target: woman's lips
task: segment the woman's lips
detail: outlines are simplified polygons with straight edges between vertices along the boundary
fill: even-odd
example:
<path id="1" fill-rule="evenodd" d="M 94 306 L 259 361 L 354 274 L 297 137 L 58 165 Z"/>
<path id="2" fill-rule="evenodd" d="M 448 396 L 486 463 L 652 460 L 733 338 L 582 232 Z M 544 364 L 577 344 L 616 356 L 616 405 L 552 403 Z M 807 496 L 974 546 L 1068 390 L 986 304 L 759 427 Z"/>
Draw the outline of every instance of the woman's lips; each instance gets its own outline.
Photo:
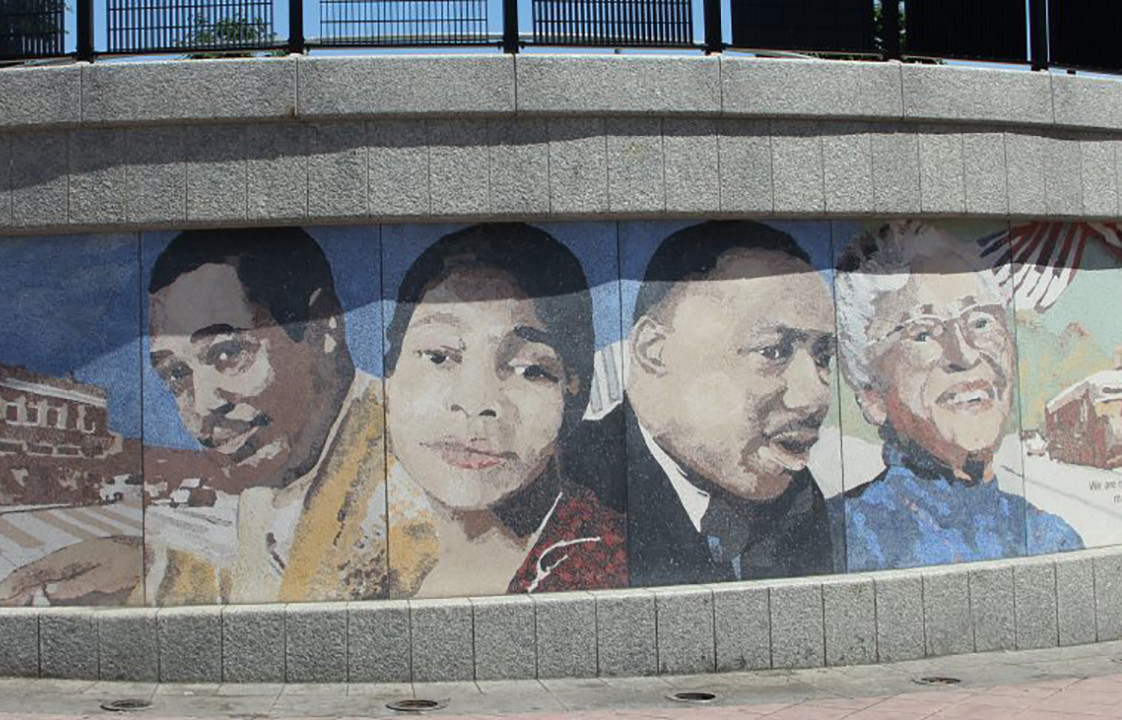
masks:
<path id="1" fill-rule="evenodd" d="M 456 441 L 438 441 L 440 442 L 422 444 L 437 452 L 445 463 L 456 468 L 468 470 L 479 470 L 491 468 L 501 464 L 512 458 L 514 454 L 510 452 L 496 450 L 487 445 L 467 443 Z"/>

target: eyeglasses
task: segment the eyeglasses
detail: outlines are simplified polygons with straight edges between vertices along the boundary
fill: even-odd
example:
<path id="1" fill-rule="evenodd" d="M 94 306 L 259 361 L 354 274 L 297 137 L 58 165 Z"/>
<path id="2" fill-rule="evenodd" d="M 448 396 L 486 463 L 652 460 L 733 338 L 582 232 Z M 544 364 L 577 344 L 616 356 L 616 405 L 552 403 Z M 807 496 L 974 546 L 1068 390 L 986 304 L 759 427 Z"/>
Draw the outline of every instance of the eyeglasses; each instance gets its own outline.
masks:
<path id="1" fill-rule="evenodd" d="M 1009 340 L 1008 316 L 1005 306 L 998 304 L 978 304 L 967 307 L 957 314 L 949 317 L 923 315 L 908 319 L 879 338 L 868 343 L 871 347 L 892 342 L 912 364 L 921 365 L 933 363 L 945 355 L 952 327 L 957 328 L 959 335 L 968 347 L 996 354 L 1004 350 Z"/>

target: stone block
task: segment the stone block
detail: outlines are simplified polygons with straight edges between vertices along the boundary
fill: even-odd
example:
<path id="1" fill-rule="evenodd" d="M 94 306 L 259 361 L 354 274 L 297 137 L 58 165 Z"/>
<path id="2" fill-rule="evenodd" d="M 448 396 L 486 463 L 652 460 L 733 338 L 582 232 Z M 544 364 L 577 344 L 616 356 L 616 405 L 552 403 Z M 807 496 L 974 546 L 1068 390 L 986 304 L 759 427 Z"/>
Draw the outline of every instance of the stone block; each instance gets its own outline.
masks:
<path id="1" fill-rule="evenodd" d="M 879 573 L 874 576 L 876 599 L 878 660 L 883 663 L 896 662 L 921 658 L 925 656 L 923 589 L 922 578 L 915 573 Z"/>
<path id="2" fill-rule="evenodd" d="M 972 214 L 1004 215 L 1008 212 L 1009 206 L 1006 167 L 1005 136 L 1002 132 L 968 129 L 963 132 L 964 179 L 966 212 Z"/>
<path id="3" fill-rule="evenodd" d="M 1018 606 L 1014 600 L 1014 574 L 1012 566 L 989 566 L 969 570 L 969 585 L 970 607 L 976 652 L 984 652 L 1015 649 L 1017 645 Z"/>
<path id="4" fill-rule="evenodd" d="M 708 587 L 662 588 L 654 590 L 656 613 L 658 672 L 673 675 L 711 673 L 716 670 L 715 648 L 713 590 Z"/>
<path id="5" fill-rule="evenodd" d="M 349 608 L 347 652 L 348 656 L 348 681 L 352 683 L 409 683 L 412 677 L 409 609 L 408 602 L 403 601 L 380 601 L 368 603 L 352 603 Z"/>
<path id="6" fill-rule="evenodd" d="M 76 65 L 59 67 L 6 68 L 0 75 L 0 97 L 6 98 L 6 102 L 0 104 L 0 129 L 6 130 L 24 126 L 76 125 L 81 120 L 81 67 Z"/>
<path id="7" fill-rule="evenodd" d="M 474 640 L 475 678 L 479 680 L 509 680 L 528 679 L 536 677 L 536 649 L 534 603 L 528 594 L 502 597 L 478 598 L 471 599 L 474 616 Z"/>
<path id="8" fill-rule="evenodd" d="M 514 58 L 509 56 L 398 57 L 382 56 L 359 58 L 302 57 L 299 61 L 299 116 L 310 118 L 340 117 L 350 115 L 376 116 L 443 115 L 458 117 L 477 115 L 513 114 L 515 107 Z"/>
<path id="9" fill-rule="evenodd" d="M 1056 647 L 1058 643 L 1056 580 L 1054 565 L 1048 561 L 1038 561 L 1031 564 L 1019 564 L 1014 569 L 1016 620 L 1016 649 L 1026 649 Z"/>
<path id="10" fill-rule="evenodd" d="M 670 118 L 663 120 L 663 147 L 665 167 L 666 197 L 666 209 L 668 213 L 718 212 L 720 208 L 718 166 L 718 146 L 717 121 L 713 119 Z"/>
<path id="11" fill-rule="evenodd" d="M 919 133 L 921 208 L 924 213 L 956 214 L 961 215 L 965 209 L 965 171 L 963 137 L 958 131 L 942 127 L 923 126 Z"/>
<path id="12" fill-rule="evenodd" d="M 241 220 L 246 218 L 248 203 L 247 196 L 248 190 L 246 152 L 246 130 L 244 125 L 189 125 L 185 131 L 185 140 L 187 171 L 187 219 L 195 221 Z"/>
<path id="13" fill-rule="evenodd" d="M 612 212 L 661 212 L 665 209 L 664 166 L 662 135 L 662 121 L 658 118 L 607 118 L 606 123 L 609 193 L 609 207 Z"/>
<path id="14" fill-rule="evenodd" d="M 93 610 L 81 608 L 44 608 L 39 611 L 39 673 L 41 677 L 48 678 L 95 680 L 98 676 L 99 659 L 98 654 L 98 630 Z"/>
<path id="15" fill-rule="evenodd" d="M 1092 557 L 1056 557 L 1055 562 L 1058 639 L 1060 647 L 1092 643 L 1096 641 L 1095 606 L 1094 562 Z"/>
<path id="16" fill-rule="evenodd" d="M 919 212 L 921 207 L 918 137 L 908 128 L 896 125 L 882 127 L 871 135 L 874 201 L 874 208 L 877 213 L 900 214 Z"/>
<path id="17" fill-rule="evenodd" d="M 183 128 L 179 127 L 133 128 L 126 132 L 126 151 L 127 155 L 126 184 L 129 221 L 135 223 L 157 222 L 168 223 L 186 219 L 186 167 Z"/>
<path id="18" fill-rule="evenodd" d="M 549 139 L 549 179 L 551 212 L 555 215 L 582 213 L 592 214 L 606 212 L 608 208 L 607 142 L 604 118 L 549 118 L 547 122 Z"/>
<path id="19" fill-rule="evenodd" d="M 1053 113 L 1050 74 L 944 66 L 906 64 L 901 66 L 903 87 L 903 116 L 907 119 L 995 121 L 1021 124 L 1053 124 Z"/>
<path id="20" fill-rule="evenodd" d="M 1122 90 L 1114 79 L 1055 74 L 1051 76 L 1055 118 L 1055 124 L 1062 126 L 1085 127 L 1122 130 Z"/>
<path id="21" fill-rule="evenodd" d="M 430 209 L 429 178 L 429 148 L 426 127 L 421 121 L 387 120 L 368 122 L 369 212 L 373 217 L 394 216 L 423 216 L 428 214 Z"/>
<path id="22" fill-rule="evenodd" d="M 342 122 L 338 123 L 314 123 L 307 125 L 307 143 L 308 217 L 315 219 L 365 216 L 368 206 L 368 174 L 365 124 L 360 122 Z"/>
<path id="23" fill-rule="evenodd" d="M 862 62 L 723 57 L 721 67 L 723 111 L 726 115 L 735 114 L 778 116 L 803 116 L 881 118 L 902 118 L 902 90 L 900 66 L 895 64 L 873 64 Z"/>
<path id="24" fill-rule="evenodd" d="M 716 670 L 721 673 L 771 668 L 771 625 L 768 590 L 767 586 L 735 583 L 713 585 Z"/>
<path id="25" fill-rule="evenodd" d="M 487 143 L 487 120 L 434 120 L 427 123 L 430 149 L 430 177 L 429 182 L 432 213 L 439 216 L 477 215 L 486 213 L 490 208 L 489 155 Z"/>
<path id="26" fill-rule="evenodd" d="M 11 134 L 10 178 L 13 226 L 25 227 L 67 224 L 68 182 L 68 132 L 60 130 L 44 132 L 20 132 Z"/>
<path id="27" fill-rule="evenodd" d="M 0 229 L 12 225 L 11 162 L 11 134 L 5 133 L 0 133 Z"/>
<path id="28" fill-rule="evenodd" d="M 1105 553 L 1093 556 L 1094 570 L 1094 583 L 1097 641 L 1102 642 L 1122 639 L 1122 553 Z"/>
<path id="29" fill-rule="evenodd" d="M 1 608 L 0 613 L 0 637 L 5 638 L 0 644 L 0 677 L 22 677 L 33 678 L 39 676 L 39 654 L 40 648 L 38 618 L 38 611 L 31 608 Z"/>
<path id="30" fill-rule="evenodd" d="M 1047 186 L 1046 179 L 1047 145 L 1048 139 L 1041 134 L 1028 131 L 1005 133 L 1006 162 L 1008 197 L 1008 211 L 1011 216 L 1044 216 L 1047 212 Z"/>
<path id="31" fill-rule="evenodd" d="M 821 131 L 819 123 L 784 120 L 771 122 L 771 137 L 774 211 L 778 213 L 822 213 L 825 209 L 824 170 Z"/>
<path id="32" fill-rule="evenodd" d="M 222 659 L 223 625 L 222 607 L 199 607 L 163 608 L 157 612 L 158 641 L 160 656 L 160 683 L 222 683 Z"/>
<path id="33" fill-rule="evenodd" d="M 1081 160 L 1081 173 L 1083 204 L 1083 215 L 1088 218 L 1099 217 L 1113 217 L 1117 212 L 1119 202 L 1118 171 L 1115 153 L 1116 141 L 1105 139 L 1085 139 L 1080 142 Z"/>
<path id="34" fill-rule="evenodd" d="M 550 209 L 549 184 L 549 157 L 548 128 L 546 119 L 494 119 L 487 122 L 487 133 L 489 154 L 490 204 L 492 213 L 515 215 L 520 217 L 548 215 Z"/>
<path id="35" fill-rule="evenodd" d="M 413 682 L 469 681 L 474 680 L 473 609 L 469 600 L 465 599 L 409 600 L 412 649 Z"/>
<path id="36" fill-rule="evenodd" d="M 277 220 L 288 219 L 299 220 L 307 217 L 308 193 L 306 134 L 302 125 L 295 123 L 261 123 L 246 132 L 247 212 L 249 220 Z"/>
<path id="37" fill-rule="evenodd" d="M 70 223 L 79 225 L 121 223 L 127 221 L 126 162 L 125 130 L 115 128 L 98 129 L 73 130 L 69 135 L 69 166 L 68 209 Z"/>
<path id="38" fill-rule="evenodd" d="M 954 568 L 925 571 L 922 576 L 923 587 L 924 629 L 927 656 L 937 656 L 970 653 L 974 651 L 974 636 L 971 618 L 969 576 L 967 571 Z"/>
<path id="39" fill-rule="evenodd" d="M 858 123 L 824 123 L 822 127 L 822 141 L 825 208 L 828 213 L 871 213 L 874 209 L 871 138 L 869 125 Z"/>
<path id="40" fill-rule="evenodd" d="M 518 114 L 543 113 L 554 115 L 610 114 L 713 115 L 721 111 L 720 64 L 718 58 L 684 58 L 641 56 L 543 56 L 521 55 L 516 62 Z"/>
<path id="41" fill-rule="evenodd" d="M 290 118 L 295 116 L 297 61 L 286 58 L 252 58 L 111 64 L 101 63 L 82 67 L 81 99 L 83 123 L 108 123 L 183 120 L 230 120 L 243 121 L 272 118 Z"/>
<path id="42" fill-rule="evenodd" d="M 224 606 L 222 613 L 222 675 L 224 683 L 284 683 L 286 675 L 285 611 L 283 606 Z"/>
<path id="43" fill-rule="evenodd" d="M 1083 212 L 1082 153 L 1081 149 L 1082 143 L 1078 137 L 1064 133 L 1060 133 L 1046 139 L 1045 183 L 1047 194 L 1047 214 L 1052 217 L 1079 217 Z"/>
<path id="44" fill-rule="evenodd" d="M 99 611 L 96 615 L 98 636 L 99 678 L 107 681 L 159 682 L 159 650 L 157 628 L 157 611 L 154 607 L 133 609 L 116 609 Z"/>
<path id="45" fill-rule="evenodd" d="M 769 121 L 725 119 L 718 122 L 718 139 L 720 211 L 727 213 L 772 213 L 774 204 L 770 126 Z"/>
<path id="46" fill-rule="evenodd" d="M 823 592 L 821 584 L 804 581 L 792 581 L 788 583 L 779 583 L 770 587 L 771 663 L 773 668 L 784 669 L 822 667 L 825 661 L 823 602 Z"/>
<path id="47" fill-rule="evenodd" d="M 289 604 L 284 608 L 285 666 L 286 683 L 337 683 L 346 682 L 348 678 L 348 605 L 342 602 L 334 603 Z"/>
<path id="48" fill-rule="evenodd" d="M 603 676 L 636 676 L 653 675 L 657 673 L 657 640 L 655 600 L 653 592 L 643 589 L 600 591 L 596 595 L 598 658 L 598 675 Z"/>
<path id="49" fill-rule="evenodd" d="M 556 594 L 532 594 L 535 606 L 537 661 L 537 673 L 539 678 L 559 678 L 596 677 L 597 668 L 596 603 L 592 594 L 585 592 L 571 592 Z"/>
<path id="50" fill-rule="evenodd" d="M 826 580 L 822 584 L 825 637 L 825 665 L 852 665 L 869 664 L 877 662 L 875 585 L 871 577 L 858 577 Z"/>

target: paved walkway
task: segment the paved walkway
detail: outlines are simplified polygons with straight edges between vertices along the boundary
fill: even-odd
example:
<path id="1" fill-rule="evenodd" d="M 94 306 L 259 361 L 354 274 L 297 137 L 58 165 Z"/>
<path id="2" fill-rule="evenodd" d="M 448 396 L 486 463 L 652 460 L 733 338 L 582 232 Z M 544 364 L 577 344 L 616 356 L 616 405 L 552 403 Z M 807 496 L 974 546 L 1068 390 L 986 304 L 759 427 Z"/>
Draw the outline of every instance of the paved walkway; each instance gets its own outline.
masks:
<path id="1" fill-rule="evenodd" d="M 408 697 L 447 700 L 447 707 L 430 714 L 458 716 L 457 720 L 496 718 L 535 720 L 795 720 L 1053 720 L 1122 717 L 1122 642 L 1112 642 L 1071 648 L 969 655 L 874 666 L 654 678 L 385 685 L 149 685 L 40 680 L 0 679 L 0 719 L 69 720 L 106 713 L 98 706 L 110 699 L 139 698 L 151 700 L 151 709 L 129 715 L 135 720 L 199 717 L 356 718 L 394 716 L 385 703 Z M 707 705 L 688 705 L 666 698 L 678 691 L 709 691 L 718 697 Z M 929 688 L 914 683 L 915 677 L 948 676 L 962 679 L 958 686 Z"/>

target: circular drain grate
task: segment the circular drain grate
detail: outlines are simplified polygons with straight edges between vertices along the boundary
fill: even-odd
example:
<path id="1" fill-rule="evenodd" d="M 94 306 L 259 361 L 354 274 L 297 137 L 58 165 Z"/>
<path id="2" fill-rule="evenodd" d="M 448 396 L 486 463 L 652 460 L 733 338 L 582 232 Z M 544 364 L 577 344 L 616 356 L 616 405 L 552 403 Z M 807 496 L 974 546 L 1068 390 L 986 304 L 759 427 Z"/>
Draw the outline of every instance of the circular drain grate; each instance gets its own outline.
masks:
<path id="1" fill-rule="evenodd" d="M 101 709 L 114 712 L 128 712 L 144 710 L 151 707 L 151 702 L 143 699 L 129 698 L 109 701 L 101 704 Z"/>
<path id="2" fill-rule="evenodd" d="M 936 686 L 952 686 L 961 684 L 961 680 L 953 677 L 937 676 L 926 676 L 926 677 L 913 678 L 913 682 L 923 685 Z"/>
<path id="3" fill-rule="evenodd" d="M 667 698 L 678 702 L 691 703 L 709 703 L 714 701 L 718 698 L 716 694 L 708 691 L 684 691 L 668 694 Z"/>
<path id="4" fill-rule="evenodd" d="M 386 707 L 394 711 L 416 713 L 441 709 L 447 706 L 447 701 L 441 701 L 426 699 L 404 699 L 387 703 Z"/>

